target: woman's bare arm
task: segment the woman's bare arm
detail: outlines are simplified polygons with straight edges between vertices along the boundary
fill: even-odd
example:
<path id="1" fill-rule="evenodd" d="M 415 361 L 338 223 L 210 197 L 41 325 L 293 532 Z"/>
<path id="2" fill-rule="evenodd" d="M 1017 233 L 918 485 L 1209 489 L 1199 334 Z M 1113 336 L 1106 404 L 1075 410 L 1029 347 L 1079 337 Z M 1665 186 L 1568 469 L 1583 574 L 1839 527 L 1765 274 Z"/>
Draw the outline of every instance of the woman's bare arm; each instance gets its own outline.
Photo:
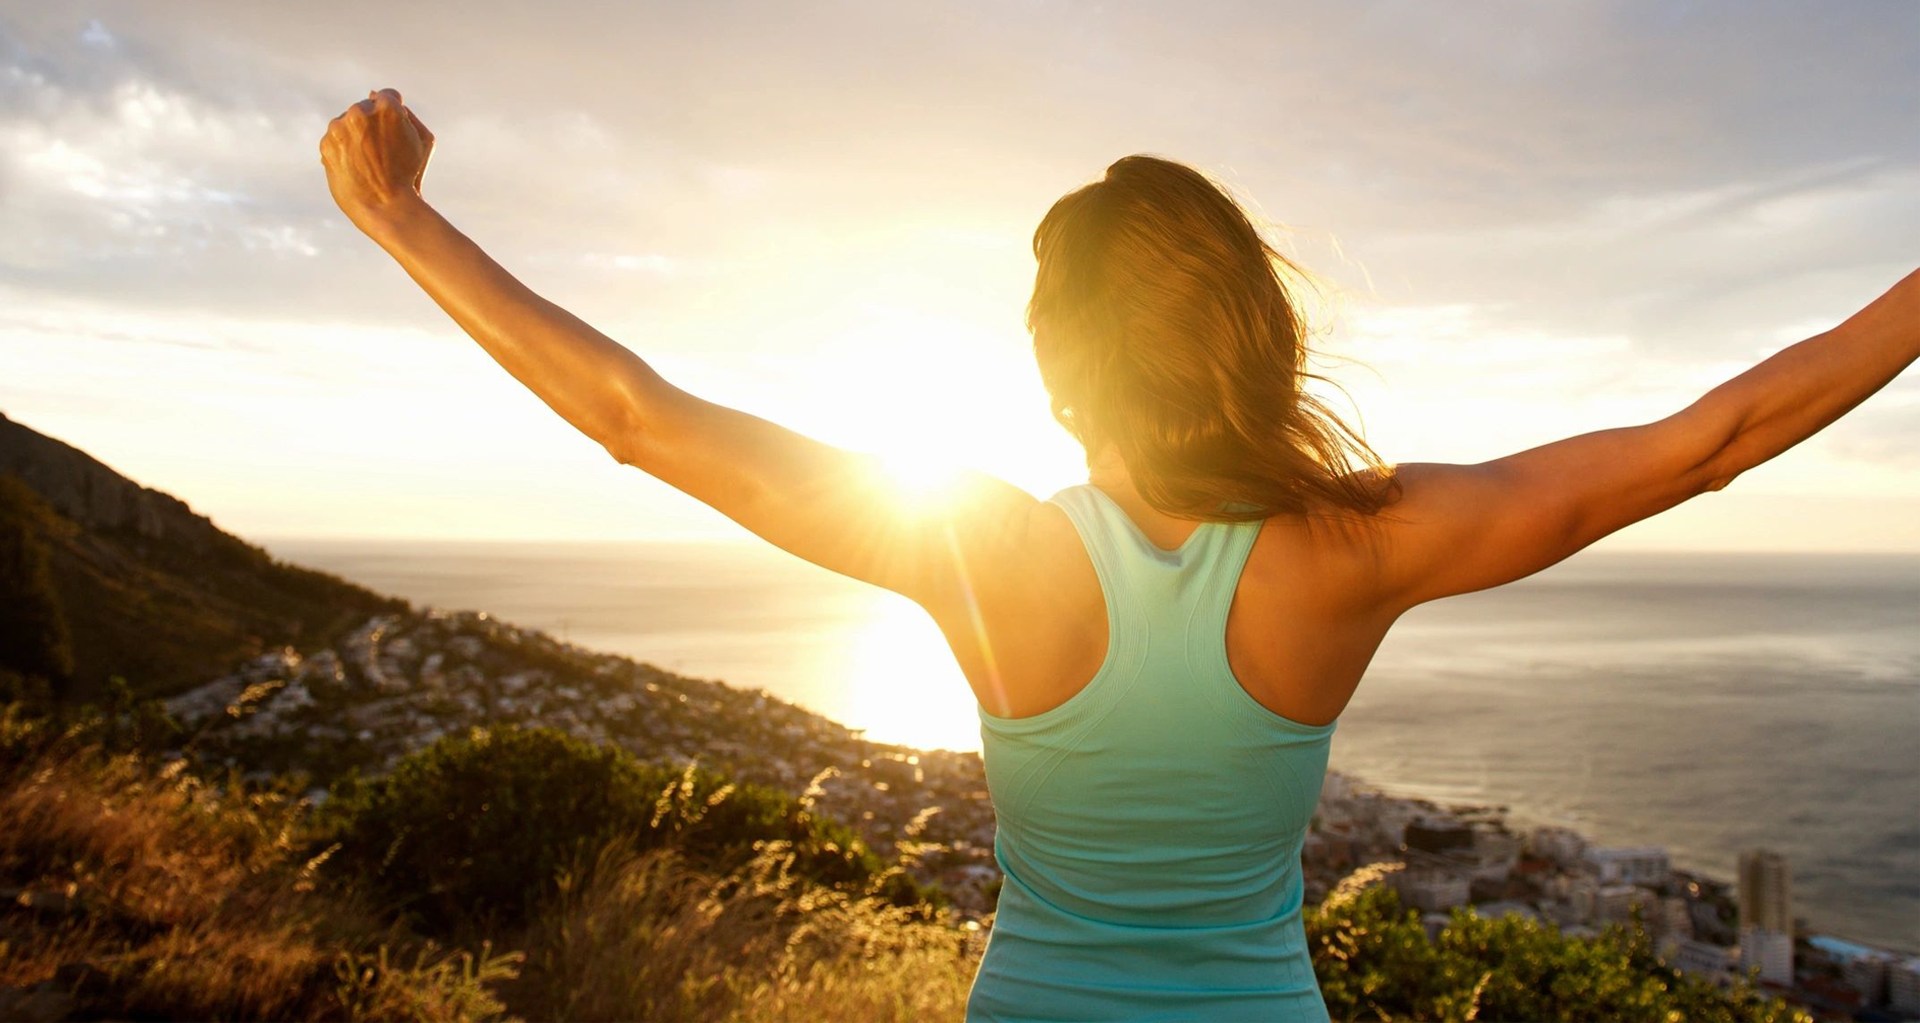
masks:
<path id="1" fill-rule="evenodd" d="M 636 466 L 723 513 L 775 545 L 823 567 L 901 593 L 937 614 L 963 612 L 974 591 L 967 578 L 1003 577 L 1002 565 L 1019 565 L 1019 547 L 1035 498 L 985 473 L 963 473 L 939 500 L 923 500 L 890 480 L 876 456 L 825 444 L 760 418 L 700 399 L 668 383 L 639 356 L 522 284 L 424 201 L 418 190 L 433 138 L 391 90 L 382 90 L 336 117 L 320 147 L 334 198 L 353 222 L 387 251 L 440 307 L 508 372 L 621 463 Z"/>
<path id="2" fill-rule="evenodd" d="M 1423 602 L 1503 584 L 1544 569 L 1611 533 L 1726 484 L 1824 428 L 1892 380 L 1920 356 L 1920 271 L 1914 272 L 1840 325 L 1780 351 L 1673 415 L 1649 424 L 1589 433 L 1476 465 L 1417 463 L 1398 466 L 1404 497 L 1386 515 L 1373 561 L 1373 600 L 1398 612 Z"/>

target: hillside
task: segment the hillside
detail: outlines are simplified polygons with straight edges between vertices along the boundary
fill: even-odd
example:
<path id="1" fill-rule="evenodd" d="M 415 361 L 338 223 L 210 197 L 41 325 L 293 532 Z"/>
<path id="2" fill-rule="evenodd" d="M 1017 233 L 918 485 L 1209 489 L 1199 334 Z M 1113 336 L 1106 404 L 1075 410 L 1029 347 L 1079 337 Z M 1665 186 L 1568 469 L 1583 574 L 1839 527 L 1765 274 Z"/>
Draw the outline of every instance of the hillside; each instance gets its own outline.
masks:
<path id="1" fill-rule="evenodd" d="M 70 701 L 102 698 L 112 675 L 122 676 L 143 696 L 167 696 L 199 684 L 244 659 L 288 644 L 300 648 L 333 642 L 374 614 L 409 610 L 407 601 L 374 592 L 329 574 L 276 561 L 266 551 L 225 532 L 177 498 L 132 481 L 82 451 L 0 414 L 0 551 L 42 550 L 71 653 L 71 674 L 53 680 L 54 696 Z M 9 649 L 0 643 L 0 668 L 12 666 Z M 17 574 L 0 586 L 22 584 Z"/>
<path id="2" fill-rule="evenodd" d="M 754 690 L 679 676 L 625 657 L 587 650 L 471 610 L 420 609 L 327 574 L 274 560 L 164 493 L 141 486 L 70 446 L 0 418 L 0 673 L 33 671 L 49 641 L 19 626 L 39 612 L 73 660 L 72 680 L 54 684 L 67 703 L 110 702 L 106 679 L 124 676 L 136 697 L 163 699 L 195 758 L 236 768 L 260 784 L 277 776 L 302 777 L 316 796 L 345 775 L 380 776 L 407 754 L 479 727 L 540 723 L 673 769 L 697 762 L 741 780 L 814 800 L 823 813 L 848 823 L 882 856 L 908 855 L 917 881 L 942 887 L 964 910 L 986 912 L 999 874 L 992 866 L 993 817 L 978 756 L 870 743 L 837 722 Z M 24 562 L 44 558 L 49 594 L 40 594 Z"/>

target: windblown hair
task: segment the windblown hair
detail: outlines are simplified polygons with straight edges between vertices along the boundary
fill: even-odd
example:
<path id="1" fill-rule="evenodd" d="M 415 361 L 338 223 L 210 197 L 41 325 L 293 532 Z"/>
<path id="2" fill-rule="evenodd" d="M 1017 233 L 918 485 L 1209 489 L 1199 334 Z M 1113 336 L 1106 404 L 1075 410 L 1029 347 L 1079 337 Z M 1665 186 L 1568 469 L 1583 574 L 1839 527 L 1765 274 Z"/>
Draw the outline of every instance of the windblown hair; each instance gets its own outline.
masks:
<path id="1" fill-rule="evenodd" d="M 1094 456 L 1112 443 L 1146 502 L 1179 518 L 1224 521 L 1259 519 L 1281 514 L 1376 514 L 1398 497 L 1393 470 L 1336 414 L 1302 385 L 1323 378 L 1307 370 L 1307 330 L 1287 282 L 1312 279 L 1268 244 L 1240 207 L 1218 186 L 1191 167 L 1151 156 L 1133 154 L 1110 165 L 1104 178 L 1058 199 L 1040 223 L 1032 242 L 1039 267 L 1026 319 L 1054 417 Z"/>

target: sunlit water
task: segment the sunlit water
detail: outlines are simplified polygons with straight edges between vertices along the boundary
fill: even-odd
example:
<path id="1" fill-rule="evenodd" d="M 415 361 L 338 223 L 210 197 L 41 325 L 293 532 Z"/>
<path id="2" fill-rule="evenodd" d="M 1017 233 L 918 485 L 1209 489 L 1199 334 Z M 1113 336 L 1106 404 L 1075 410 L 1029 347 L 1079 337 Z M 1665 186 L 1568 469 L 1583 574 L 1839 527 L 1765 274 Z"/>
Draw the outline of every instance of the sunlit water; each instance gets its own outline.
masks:
<path id="1" fill-rule="evenodd" d="M 1797 910 L 1814 928 L 1920 952 L 1920 556 L 1584 554 L 1526 581 L 1417 608 L 1395 627 L 1336 731 L 1331 764 L 1391 791 L 1449 801 L 1506 804 L 1521 821 L 1566 823 L 1605 843 L 1666 845 L 1679 866 L 1733 879 L 1740 849 L 1768 845 L 1789 857 Z M 976 707 L 935 626 L 911 603 L 760 546 L 729 544 L 510 544 L 280 540 L 265 544 L 275 556 L 340 574 L 376 589 L 444 608 L 472 608 L 685 674 L 765 689 L 892 743 L 978 750 Z"/>

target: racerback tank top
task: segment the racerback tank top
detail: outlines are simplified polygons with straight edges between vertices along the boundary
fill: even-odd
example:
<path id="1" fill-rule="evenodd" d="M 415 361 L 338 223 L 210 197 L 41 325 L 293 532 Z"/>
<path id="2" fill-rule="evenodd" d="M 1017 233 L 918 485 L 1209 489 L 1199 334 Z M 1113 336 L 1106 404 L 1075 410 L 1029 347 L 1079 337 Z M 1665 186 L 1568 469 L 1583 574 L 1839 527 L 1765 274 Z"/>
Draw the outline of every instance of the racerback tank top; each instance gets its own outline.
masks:
<path id="1" fill-rule="evenodd" d="M 1061 705 L 1031 717 L 1002 718 L 980 708 L 985 772 L 997 819 L 994 855 L 1004 877 L 988 945 L 968 998 L 967 1020 L 1329 1020 L 1305 943 L 1300 850 L 1322 786 L 1334 723 L 1307 725 L 1269 711 L 1241 687 L 1229 668 L 1224 637 L 1231 600 L 1261 523 L 1205 522 L 1173 552 L 1154 547 L 1113 500 L 1092 484 L 1081 484 L 1048 499 L 1066 511 L 1093 561 L 1106 602 L 1110 638 L 1104 663 L 1085 687 Z"/>

